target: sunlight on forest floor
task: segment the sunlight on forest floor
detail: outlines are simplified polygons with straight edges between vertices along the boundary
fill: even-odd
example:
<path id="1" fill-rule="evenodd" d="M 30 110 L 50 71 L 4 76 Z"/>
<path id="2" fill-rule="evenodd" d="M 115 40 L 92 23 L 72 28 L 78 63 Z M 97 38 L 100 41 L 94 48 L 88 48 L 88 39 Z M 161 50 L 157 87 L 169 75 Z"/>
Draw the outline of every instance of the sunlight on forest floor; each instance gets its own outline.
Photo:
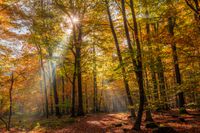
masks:
<path id="1" fill-rule="evenodd" d="M 89 114 L 83 117 L 79 117 L 73 118 L 66 116 L 64 116 L 60 119 L 53 117 L 49 118 L 48 120 L 43 118 L 44 119 L 37 119 L 33 120 L 29 119 L 20 124 L 21 127 L 18 127 L 12 128 L 11 133 L 19 132 L 22 133 L 28 132 L 31 133 L 103 133 L 116 133 L 133 132 L 132 130 L 131 130 L 133 126 L 132 123 L 129 118 L 129 114 L 125 113 L 116 113 L 110 114 L 100 113 L 98 114 Z M 170 111 L 166 113 L 162 112 L 163 113 L 154 113 L 153 117 L 156 123 L 161 126 L 169 126 L 173 127 L 176 131 L 181 132 L 186 132 L 195 133 L 200 131 L 199 126 L 200 128 L 200 117 L 199 112 L 195 111 L 190 111 L 191 115 L 182 115 L 178 116 L 176 111 Z M 150 132 L 153 130 L 145 128 L 145 124 L 142 124 L 142 132 Z M 186 122 L 181 122 L 179 118 L 184 118 Z M 27 125 L 24 128 L 23 125 Z M 15 120 L 18 119 L 16 116 Z M 2 132 L 4 132 L 3 129 Z"/>

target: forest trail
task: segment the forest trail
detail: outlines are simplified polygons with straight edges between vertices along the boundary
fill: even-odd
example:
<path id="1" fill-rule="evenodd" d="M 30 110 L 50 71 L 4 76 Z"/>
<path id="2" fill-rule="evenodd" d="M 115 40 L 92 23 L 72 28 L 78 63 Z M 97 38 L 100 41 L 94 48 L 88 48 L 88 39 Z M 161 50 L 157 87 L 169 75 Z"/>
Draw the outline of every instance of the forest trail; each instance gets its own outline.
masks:
<path id="1" fill-rule="evenodd" d="M 41 133 L 45 132 L 46 133 L 135 133 L 131 130 L 133 126 L 133 125 L 129 117 L 129 114 L 125 113 L 121 113 L 105 114 L 101 113 L 103 114 L 90 114 L 83 117 L 77 118 L 75 118 L 75 122 L 71 124 L 66 125 L 64 128 L 52 129 L 43 129 L 41 128 L 37 130 L 30 131 L 30 133 L 40 132 Z M 177 131 L 183 133 L 181 132 L 190 133 L 196 133 L 200 132 L 200 112 L 194 111 L 190 112 L 190 114 L 195 114 L 193 115 L 184 115 L 178 116 L 176 111 L 167 111 L 169 112 L 155 113 L 154 113 L 153 117 L 156 123 L 161 126 L 169 126 L 173 128 Z M 145 128 L 145 123 L 144 121 L 141 127 L 142 131 L 140 132 L 144 133 L 148 133 L 153 131 L 150 129 Z M 181 122 L 183 118 L 185 122 Z"/>
<path id="2" fill-rule="evenodd" d="M 79 118 L 75 121 L 77 122 L 65 128 L 60 130 L 56 130 L 55 133 L 64 133 L 62 132 L 69 133 L 99 133 L 118 132 L 123 132 L 123 129 L 129 129 L 129 131 L 132 127 L 132 126 L 131 122 L 128 119 L 128 114 L 121 113 L 118 113 L 114 114 L 93 114 L 85 116 L 86 117 Z"/>

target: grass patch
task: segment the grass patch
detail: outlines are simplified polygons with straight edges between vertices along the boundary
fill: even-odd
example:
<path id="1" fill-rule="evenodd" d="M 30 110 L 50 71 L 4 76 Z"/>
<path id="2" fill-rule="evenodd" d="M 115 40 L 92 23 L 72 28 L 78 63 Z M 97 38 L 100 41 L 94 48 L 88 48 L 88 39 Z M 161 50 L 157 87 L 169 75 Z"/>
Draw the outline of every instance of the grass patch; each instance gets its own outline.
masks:
<path id="1" fill-rule="evenodd" d="M 34 128 L 38 128 L 42 127 L 50 129 L 56 129 L 65 127 L 67 125 L 71 124 L 75 122 L 75 119 L 70 117 L 64 117 L 59 119 L 54 117 L 54 118 L 45 119 L 36 121 L 37 122 L 34 122 L 33 126 Z"/>
<path id="2" fill-rule="evenodd" d="M 25 131 L 38 130 L 36 131 L 43 129 L 57 129 L 65 127 L 70 124 L 74 123 L 75 121 L 75 119 L 68 116 L 64 116 L 60 118 L 58 118 L 54 116 L 52 116 L 48 119 L 47 119 L 43 117 L 27 116 L 15 115 L 12 117 L 11 124 L 12 128 L 13 128 L 17 129 L 21 131 Z M 0 128 L 4 128 L 4 126 L 1 122 L 0 124 Z"/>

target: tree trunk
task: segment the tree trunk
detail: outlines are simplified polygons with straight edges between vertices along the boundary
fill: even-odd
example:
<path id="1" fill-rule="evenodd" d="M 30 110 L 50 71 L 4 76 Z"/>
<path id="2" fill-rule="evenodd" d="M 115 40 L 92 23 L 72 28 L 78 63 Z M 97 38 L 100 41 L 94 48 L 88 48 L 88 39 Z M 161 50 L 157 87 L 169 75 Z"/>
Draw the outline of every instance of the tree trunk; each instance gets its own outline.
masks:
<path id="1" fill-rule="evenodd" d="M 116 49 L 117 49 L 117 53 L 119 61 L 120 66 L 121 68 L 123 79 L 124 84 L 126 92 L 128 98 L 129 106 L 131 106 L 130 112 L 131 110 L 131 115 L 134 119 L 136 117 L 135 112 L 133 108 L 133 102 L 130 92 L 130 90 L 127 77 L 126 76 L 126 72 L 123 61 L 120 49 L 119 44 L 116 33 L 114 27 L 110 11 L 109 6 L 109 4 L 107 0 L 106 1 L 107 11 L 109 20 L 110 26 L 112 33 L 115 43 Z"/>
<path id="2" fill-rule="evenodd" d="M 82 28 L 81 23 L 78 27 L 78 32 L 79 30 L 78 36 L 78 40 L 76 48 L 77 61 L 76 59 L 77 63 L 77 71 L 78 87 L 78 111 L 77 115 L 79 116 L 83 116 L 84 114 L 83 108 L 83 104 L 82 89 L 82 74 L 81 70 L 82 72 L 81 67 L 81 51 L 82 35 Z"/>
<path id="3" fill-rule="evenodd" d="M 73 77 L 72 84 L 72 99 L 71 112 L 71 116 L 74 117 L 75 117 L 75 98 L 76 94 L 75 96 L 76 82 L 76 58 L 75 56 L 74 69 Z"/>
<path id="4" fill-rule="evenodd" d="M 86 82 L 85 89 L 85 101 L 86 109 L 86 113 L 90 112 L 88 111 L 89 107 L 88 100 L 88 95 L 87 84 Z"/>
<path id="5" fill-rule="evenodd" d="M 59 104 L 59 100 L 57 91 L 57 87 L 56 74 L 56 65 L 52 63 L 54 62 L 51 62 L 52 70 L 52 83 L 54 95 L 55 109 L 56 116 L 59 117 L 61 116 L 60 111 Z"/>
<path id="6" fill-rule="evenodd" d="M 158 54 L 157 59 L 157 72 L 158 70 L 157 74 L 158 72 L 158 77 L 160 89 L 161 99 L 160 108 L 165 110 L 169 110 L 169 107 L 167 103 L 167 98 L 165 85 L 164 74 L 164 70 L 162 61 L 160 56 Z"/>
<path id="7" fill-rule="evenodd" d="M 181 80 L 180 67 L 179 69 L 178 56 L 177 52 L 176 43 L 174 42 L 173 41 L 171 45 L 172 51 L 172 53 L 174 65 L 176 79 L 176 83 L 179 85 L 183 84 L 182 83 Z M 182 113 L 186 113 L 186 110 L 184 104 L 185 104 L 184 95 L 182 91 L 180 91 L 179 93 L 178 91 L 179 104 L 179 108 L 181 112 Z M 173 38 L 174 37 L 174 33 L 175 19 L 173 16 L 170 16 L 168 19 L 169 32 L 171 37 Z"/>
<path id="8" fill-rule="evenodd" d="M 146 117 L 145 121 L 148 122 L 154 122 L 154 121 L 151 114 L 150 107 L 148 100 L 149 99 L 150 101 L 150 95 L 147 99 L 147 96 L 145 95 L 145 98 L 146 108 L 147 106 L 146 111 Z M 146 82 L 146 90 L 148 92 L 144 94 L 146 94 L 150 94 L 150 90 L 148 78 L 147 71 L 144 67 L 145 72 Z"/>
<path id="9" fill-rule="evenodd" d="M 123 61 L 120 49 L 119 44 L 116 33 L 114 27 L 110 11 L 108 1 L 106 1 L 107 9 L 108 16 L 110 24 L 110 26 L 113 36 L 115 42 L 116 50 L 117 48 L 117 53 L 120 65 L 122 72 L 123 79 L 126 92 L 128 98 L 129 106 L 131 106 L 130 112 L 131 110 L 131 115 L 134 119 L 136 117 L 135 112 L 133 108 L 133 101 L 131 95 L 129 86 L 127 77 L 126 76 L 126 70 L 125 70 Z"/>
<path id="10" fill-rule="evenodd" d="M 153 71 L 155 71 L 152 65 L 151 67 L 150 65 L 151 69 L 150 67 L 151 71 L 151 77 L 153 84 L 153 88 L 154 100 L 155 102 L 159 100 L 158 91 L 158 85 L 157 87 L 158 82 L 157 84 L 156 73 Z"/>
<path id="11" fill-rule="evenodd" d="M 12 109 L 12 102 L 13 104 L 12 97 L 12 93 L 14 81 L 14 74 L 12 71 L 10 82 L 11 80 L 11 85 L 9 91 L 9 115 L 8 119 L 7 130 L 10 131 L 11 125 Z"/>
<path id="12" fill-rule="evenodd" d="M 75 52 L 74 55 L 74 70 L 73 74 L 72 87 L 72 98 L 71 113 L 71 117 L 75 117 L 75 101 L 76 103 L 75 99 L 76 100 L 75 96 L 76 98 L 76 90 L 75 92 L 76 88 L 76 83 L 77 69 L 77 56 Z M 76 28 L 74 24 L 73 25 L 73 44 L 76 48 L 77 39 L 76 38 Z M 72 3 L 71 4 L 72 6 Z"/>
<path id="13" fill-rule="evenodd" d="M 150 57 L 150 65 L 151 77 L 153 85 L 154 100 L 155 102 L 159 100 L 158 97 L 159 97 L 158 94 L 158 89 L 156 76 L 155 69 L 155 62 L 154 58 L 153 58 L 151 53 L 152 53 L 153 52 L 151 43 L 150 32 L 149 16 L 149 13 L 147 9 L 146 8 L 146 12 L 147 20 L 146 25 L 147 41 L 148 51 L 150 54 L 147 55 Z"/>
<path id="14" fill-rule="evenodd" d="M 51 64 L 50 60 L 48 63 L 49 73 L 48 71 L 49 75 L 49 88 L 50 94 L 49 92 L 50 102 L 50 110 L 52 116 L 54 114 L 53 103 L 53 93 L 52 80 L 52 75 L 51 70 L 52 72 Z"/>
<path id="15" fill-rule="evenodd" d="M 94 112 L 97 112 L 98 111 L 98 107 L 97 94 L 97 76 L 96 61 L 96 51 L 94 43 L 93 46 L 93 85 L 94 91 L 93 104 L 94 104 L 93 107 Z"/>
<path id="16" fill-rule="evenodd" d="M 64 115 L 65 111 L 65 105 L 64 107 L 65 103 L 65 87 L 64 76 L 61 76 L 62 82 L 62 105 L 63 103 L 62 108 L 62 112 Z"/>
<path id="17" fill-rule="evenodd" d="M 136 43 L 137 51 L 137 60 L 136 71 L 135 71 L 137 78 L 137 80 L 139 88 L 140 99 L 140 103 L 137 117 L 134 127 L 135 130 L 140 130 L 140 128 L 143 112 L 144 109 L 145 95 L 143 84 L 143 74 L 142 59 L 140 43 L 138 33 L 138 29 L 135 13 L 133 0 L 130 0 L 130 4 L 132 16 L 133 23 L 134 25 L 134 34 Z M 124 1 L 125 0 L 121 0 L 123 1 Z M 123 3 L 125 2 L 121 2 Z"/>
<path id="18" fill-rule="evenodd" d="M 41 51 L 40 52 L 40 64 L 41 66 L 43 79 L 44 83 L 44 87 L 45 99 L 45 104 L 46 118 L 50 117 L 49 116 L 48 103 L 47 87 L 46 82 L 45 68 L 44 70 L 44 68 L 43 59 Z"/>
<path id="19" fill-rule="evenodd" d="M 45 104 L 44 101 L 45 103 L 44 97 L 45 99 L 45 94 L 43 97 L 43 83 L 42 82 L 44 81 L 40 80 L 40 87 L 41 99 L 39 100 L 43 101 L 41 103 L 42 111 L 41 111 L 44 116 L 46 115 L 45 110 Z M 43 78 L 42 69 L 41 67 L 40 69 L 40 74 L 41 80 Z M 40 107 L 40 106 L 39 105 L 39 107 Z"/>
<path id="20" fill-rule="evenodd" d="M 101 91 L 99 101 L 98 105 L 99 113 L 101 111 L 101 107 L 103 94 L 103 89 L 101 89 Z"/>

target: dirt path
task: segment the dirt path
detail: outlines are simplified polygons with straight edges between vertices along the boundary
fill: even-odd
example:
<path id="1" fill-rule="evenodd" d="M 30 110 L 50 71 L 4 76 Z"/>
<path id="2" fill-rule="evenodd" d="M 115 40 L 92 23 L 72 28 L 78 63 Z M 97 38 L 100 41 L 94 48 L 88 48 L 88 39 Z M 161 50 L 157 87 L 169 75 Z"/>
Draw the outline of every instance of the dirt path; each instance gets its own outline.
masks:
<path id="1" fill-rule="evenodd" d="M 128 115 L 123 113 L 119 113 L 121 114 L 104 114 L 88 115 L 84 117 L 77 119 L 77 122 L 69 126 L 68 126 L 64 129 L 53 131 L 56 133 L 114 133 L 123 133 L 125 129 L 126 130 L 131 130 L 132 126 L 131 121 L 128 120 Z"/>
<path id="2" fill-rule="evenodd" d="M 133 126 L 133 124 L 130 119 L 128 114 L 126 113 L 106 114 L 100 113 L 102 114 L 90 114 L 83 117 L 79 117 L 75 118 L 75 122 L 71 123 L 67 123 L 67 119 L 69 119 L 69 117 L 63 117 L 60 119 L 53 118 L 48 120 L 50 123 L 46 123 L 46 126 L 41 125 L 36 128 L 28 130 L 23 132 L 16 129 L 12 129 L 14 130 L 9 133 L 138 133 L 138 132 L 132 130 Z M 178 111 L 169 111 L 167 112 L 157 113 L 153 113 L 153 118 L 157 125 L 161 126 L 169 126 L 176 130 L 177 132 L 184 133 L 200 133 L 200 112 L 190 112 L 189 111 L 190 115 L 178 115 Z M 145 128 L 145 125 L 144 118 L 141 127 L 142 130 L 139 133 L 151 133 L 153 129 L 149 129 Z M 59 119 L 61 124 L 62 122 L 62 128 L 61 126 L 55 127 L 51 126 L 51 122 L 54 122 L 54 124 L 59 121 Z"/>
<path id="3" fill-rule="evenodd" d="M 133 125 L 128 116 L 128 114 L 122 113 L 118 113 L 116 114 L 104 114 L 88 115 L 84 117 L 80 118 L 77 119 L 77 122 L 63 129 L 52 131 L 55 133 L 136 133 L 130 129 L 132 129 Z M 194 115 L 186 115 L 178 116 L 176 111 L 171 111 L 170 112 L 164 113 L 154 113 L 153 117 L 156 123 L 161 126 L 169 126 L 173 127 L 176 131 L 183 133 L 200 133 L 200 117 L 199 112 L 189 112 L 192 113 L 197 113 Z M 142 131 L 139 132 L 142 133 L 148 133 L 153 131 L 150 129 L 146 129 L 144 123 L 146 122 L 143 122 L 141 127 Z M 184 121 L 181 120 L 185 119 L 184 120 Z"/>

